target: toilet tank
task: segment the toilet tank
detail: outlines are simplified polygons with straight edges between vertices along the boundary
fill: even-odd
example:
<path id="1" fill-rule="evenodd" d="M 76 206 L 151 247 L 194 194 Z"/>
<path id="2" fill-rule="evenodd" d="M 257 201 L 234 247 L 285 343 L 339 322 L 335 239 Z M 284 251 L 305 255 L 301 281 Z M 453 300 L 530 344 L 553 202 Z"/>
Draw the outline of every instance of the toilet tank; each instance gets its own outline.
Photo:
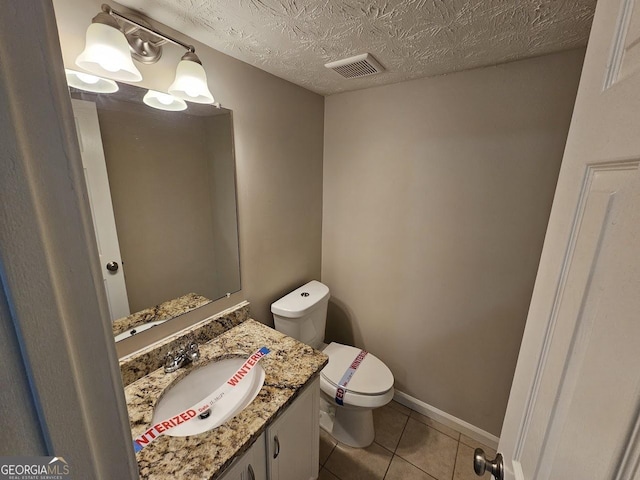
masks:
<path id="1" fill-rule="evenodd" d="M 317 349 L 321 348 L 324 338 L 328 302 L 330 295 L 328 287 L 320 282 L 314 280 L 298 288 L 275 302 L 271 306 L 276 330 L 292 337 Z"/>

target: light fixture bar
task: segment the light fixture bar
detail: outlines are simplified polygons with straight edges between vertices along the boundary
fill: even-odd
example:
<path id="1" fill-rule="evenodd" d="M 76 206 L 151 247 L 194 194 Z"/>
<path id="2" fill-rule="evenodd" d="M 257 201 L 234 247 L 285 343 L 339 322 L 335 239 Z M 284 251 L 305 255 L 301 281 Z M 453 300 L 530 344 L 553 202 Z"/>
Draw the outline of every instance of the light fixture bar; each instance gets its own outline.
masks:
<path id="1" fill-rule="evenodd" d="M 169 42 L 182 47 L 192 53 L 196 52 L 194 46 L 185 43 L 159 31 L 151 27 L 146 26 L 133 19 L 129 18 L 123 14 L 113 9 L 107 4 L 102 4 L 101 8 L 103 12 L 127 22 L 142 30 L 157 36 Z"/>

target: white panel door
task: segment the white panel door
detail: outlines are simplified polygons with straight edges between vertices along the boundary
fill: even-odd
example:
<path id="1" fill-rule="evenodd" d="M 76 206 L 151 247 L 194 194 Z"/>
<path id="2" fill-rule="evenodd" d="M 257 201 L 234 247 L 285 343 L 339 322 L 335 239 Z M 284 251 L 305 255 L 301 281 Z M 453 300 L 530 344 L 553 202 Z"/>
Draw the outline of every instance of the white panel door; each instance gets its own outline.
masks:
<path id="1" fill-rule="evenodd" d="M 130 314 L 123 267 L 112 204 L 106 165 L 98 119 L 97 111 L 95 103 L 87 101 L 72 99 L 72 103 L 82 158 L 83 166 L 97 242 L 104 286 L 107 296 L 110 314 L 112 321 L 126 316 Z"/>
<path id="2" fill-rule="evenodd" d="M 560 175 L 499 446 L 505 459 L 505 479 L 545 480 L 549 479 L 568 480 L 640 479 L 640 59 L 640 6 L 633 0 L 599 0 L 597 7 Z"/>

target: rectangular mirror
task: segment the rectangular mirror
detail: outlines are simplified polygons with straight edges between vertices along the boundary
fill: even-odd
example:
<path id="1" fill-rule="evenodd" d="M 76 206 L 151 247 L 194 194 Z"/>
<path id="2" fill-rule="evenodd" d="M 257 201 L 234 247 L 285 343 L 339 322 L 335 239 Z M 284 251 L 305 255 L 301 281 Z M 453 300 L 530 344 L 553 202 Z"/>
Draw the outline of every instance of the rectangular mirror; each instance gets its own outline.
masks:
<path id="1" fill-rule="evenodd" d="M 185 111 L 165 111 L 150 107 L 142 101 L 148 90 L 120 83 L 118 92 L 97 94 L 70 88 L 106 292 L 115 335 L 121 339 L 163 321 L 240 290 L 240 276 L 232 111 L 214 106 L 189 103 Z"/>

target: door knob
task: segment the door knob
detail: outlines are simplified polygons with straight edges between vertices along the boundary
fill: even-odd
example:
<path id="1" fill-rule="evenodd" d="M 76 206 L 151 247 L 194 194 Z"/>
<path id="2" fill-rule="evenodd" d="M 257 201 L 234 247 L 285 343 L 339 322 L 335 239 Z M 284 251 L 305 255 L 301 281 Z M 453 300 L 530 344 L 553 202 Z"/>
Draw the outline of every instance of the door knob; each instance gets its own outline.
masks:
<path id="1" fill-rule="evenodd" d="M 480 448 L 476 448 L 474 454 L 474 470 L 477 476 L 482 476 L 486 472 L 492 473 L 496 480 L 504 480 L 504 469 L 503 458 L 500 453 L 497 454 L 495 459 L 490 461 L 486 459 L 485 452 Z"/>
<path id="2" fill-rule="evenodd" d="M 106 266 L 107 270 L 111 272 L 117 272 L 119 268 L 119 266 L 117 262 L 113 261 L 106 264 Z"/>

